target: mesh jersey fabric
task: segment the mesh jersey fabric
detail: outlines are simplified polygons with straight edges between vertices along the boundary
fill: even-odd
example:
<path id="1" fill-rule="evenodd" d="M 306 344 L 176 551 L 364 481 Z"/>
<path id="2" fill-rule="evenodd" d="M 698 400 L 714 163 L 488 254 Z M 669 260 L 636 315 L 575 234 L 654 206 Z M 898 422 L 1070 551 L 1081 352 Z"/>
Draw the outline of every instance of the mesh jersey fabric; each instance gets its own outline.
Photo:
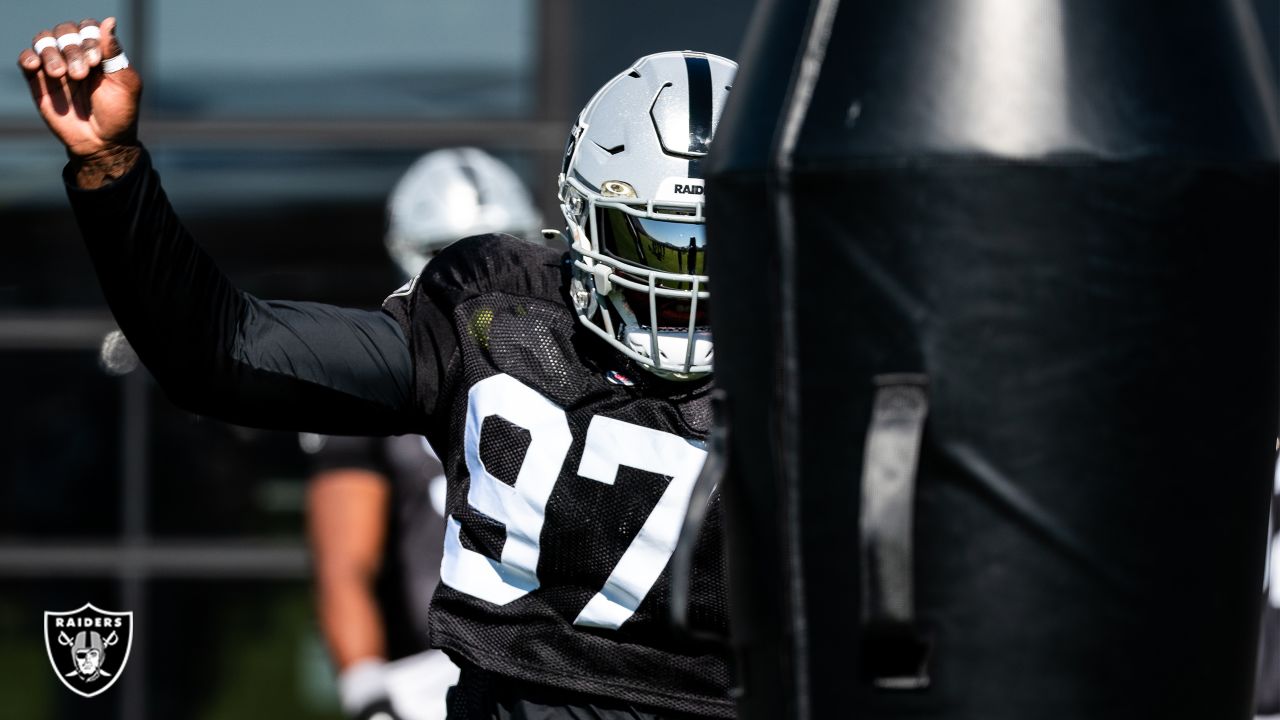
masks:
<path id="1" fill-rule="evenodd" d="M 444 520 L 433 504 L 431 495 L 434 483 L 443 481 L 441 462 L 420 435 L 405 435 L 384 438 L 329 436 L 311 457 L 313 474 L 351 467 L 375 472 L 387 480 L 389 488 L 383 556 L 374 591 L 384 625 L 387 660 L 397 660 L 429 649 L 427 638 L 430 599 L 439 581 L 439 571 L 444 538 Z"/>
<path id="2" fill-rule="evenodd" d="M 447 513 L 459 522 L 461 546 L 499 562 L 506 539 L 506 528 L 468 505 L 469 478 L 464 447 L 470 389 L 487 378 L 505 373 L 563 410 L 573 438 L 546 506 L 536 573 L 539 586 L 524 596 L 500 606 L 442 583 L 433 597 L 429 641 L 464 662 L 505 678 L 689 714 L 732 718 L 727 656 L 695 644 L 668 625 L 668 566 L 626 621 L 615 630 L 574 626 L 574 620 L 604 583 L 661 497 L 671 478 L 623 465 L 611 485 L 577 475 L 591 419 L 601 416 L 703 442 L 711 426 L 710 380 L 679 384 L 648 375 L 579 326 L 565 295 L 567 266 L 565 254 L 507 236 L 489 235 L 460 240 L 438 256 L 416 280 L 387 299 L 383 308 L 401 323 L 415 359 L 414 387 L 419 399 L 421 430 L 439 452 L 448 478 Z M 726 624 L 723 557 L 718 500 L 714 500 L 695 553 L 690 616 L 695 627 L 724 635 Z M 481 427 L 478 451 L 487 471 L 509 485 L 515 483 L 530 443 L 529 431 L 493 415 Z"/>
<path id="3" fill-rule="evenodd" d="M 448 692 L 448 720 L 697 720 L 697 716 L 665 711 L 652 712 L 639 709 L 629 704 L 605 699 L 591 698 L 550 688 L 513 682 L 493 675 L 477 668 L 469 667 L 462 671 L 457 684 Z"/>

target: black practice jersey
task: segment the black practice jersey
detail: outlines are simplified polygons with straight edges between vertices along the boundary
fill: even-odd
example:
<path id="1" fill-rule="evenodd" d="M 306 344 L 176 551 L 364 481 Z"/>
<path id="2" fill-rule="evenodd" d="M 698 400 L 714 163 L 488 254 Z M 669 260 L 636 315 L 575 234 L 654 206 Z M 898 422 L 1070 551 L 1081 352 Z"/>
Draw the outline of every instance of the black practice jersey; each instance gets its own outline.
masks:
<path id="1" fill-rule="evenodd" d="M 360 469 L 377 473 L 388 482 L 389 496 L 386 511 L 383 556 L 375 586 L 375 593 L 385 632 L 387 659 L 395 660 L 430 649 L 427 638 L 430 601 L 438 582 L 444 535 L 444 517 L 445 479 L 441 463 L 423 437 L 415 435 L 383 437 L 314 436 L 317 445 L 303 444 L 311 454 L 313 471 L 317 473 L 341 469 Z"/>
<path id="2" fill-rule="evenodd" d="M 567 266 L 563 253 L 505 236 L 485 236 L 459 241 L 436 258 L 418 279 L 388 298 L 384 306 L 402 325 L 415 359 L 415 391 L 421 399 L 423 430 L 441 453 L 449 481 L 444 557 L 430 625 L 432 643 L 492 673 L 583 692 L 602 692 L 631 701 L 688 712 L 731 714 L 725 659 L 693 647 L 667 624 L 668 566 L 694 482 L 706 456 L 704 441 L 710 426 L 709 383 L 668 382 L 636 371 L 608 346 L 581 329 L 565 295 Z M 696 563 L 692 615 L 703 627 L 725 630 L 719 528 L 709 522 Z"/>
<path id="3" fill-rule="evenodd" d="M 117 321 L 169 398 L 191 411 L 250 426 L 346 435 L 421 434 L 441 455 L 449 484 L 441 576 L 428 621 L 431 644 L 495 676 L 677 712 L 732 717 L 727 656 L 692 644 L 668 626 L 668 566 L 696 475 L 703 462 L 710 419 L 709 382 L 675 383 L 642 372 L 577 323 L 566 298 L 566 255 L 504 235 L 461 240 L 440 254 L 419 278 L 387 299 L 382 313 L 312 303 L 262 300 L 236 289 L 193 241 L 169 205 L 145 152 L 138 165 L 117 182 L 98 190 L 80 191 L 69 182 L 69 195 L 106 298 Z M 690 620 L 698 628 L 724 633 L 726 610 L 718 506 L 713 504 L 694 558 Z"/>

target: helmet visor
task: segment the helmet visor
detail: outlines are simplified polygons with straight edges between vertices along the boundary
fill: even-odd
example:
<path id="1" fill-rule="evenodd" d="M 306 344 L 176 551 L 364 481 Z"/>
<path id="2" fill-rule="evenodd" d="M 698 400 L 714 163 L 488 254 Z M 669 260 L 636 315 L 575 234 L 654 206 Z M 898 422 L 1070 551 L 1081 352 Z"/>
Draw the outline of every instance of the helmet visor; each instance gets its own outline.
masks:
<path id="1" fill-rule="evenodd" d="M 634 216 L 616 208 L 597 208 L 601 250 L 606 254 L 631 264 L 667 273 L 705 275 L 705 226 L 700 223 L 690 223 L 656 220 Z M 673 289 L 691 289 L 690 283 L 685 283 L 659 280 L 659 285 Z"/>
<path id="2" fill-rule="evenodd" d="M 634 216 L 616 208 L 597 208 L 596 221 L 601 252 L 628 265 L 665 273 L 705 276 L 706 249 L 705 226 L 701 223 L 689 223 L 658 220 Z M 682 297 L 659 295 L 655 298 L 656 318 L 649 318 L 649 325 L 665 328 L 687 328 L 690 322 L 690 311 L 694 309 L 691 296 L 694 284 L 688 281 L 658 278 L 653 283 L 658 288 L 690 293 Z M 632 309 L 640 319 L 649 317 L 649 294 L 625 288 L 623 292 Z M 705 298 L 697 302 L 693 324 L 704 328 L 708 323 L 709 301 Z M 630 272 L 625 267 L 615 271 L 643 285 L 649 285 L 649 277 Z M 707 283 L 703 282 L 697 287 L 701 291 L 708 291 Z"/>

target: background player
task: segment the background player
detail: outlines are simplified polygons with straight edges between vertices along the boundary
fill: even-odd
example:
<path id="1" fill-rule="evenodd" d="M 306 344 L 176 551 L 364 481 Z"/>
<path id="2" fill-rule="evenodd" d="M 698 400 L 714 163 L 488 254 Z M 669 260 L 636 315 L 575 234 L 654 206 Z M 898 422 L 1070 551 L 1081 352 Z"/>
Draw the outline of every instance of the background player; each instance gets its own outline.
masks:
<path id="1" fill-rule="evenodd" d="M 438 581 L 444 540 L 446 483 L 443 467 L 428 443 L 417 434 L 382 438 L 303 435 L 299 441 L 315 463 L 307 498 L 309 540 L 315 571 L 317 610 L 321 628 L 339 674 L 338 689 L 344 712 L 359 720 L 383 719 L 430 720 L 445 717 L 445 691 L 457 681 L 458 670 L 443 653 L 427 646 L 429 603 Z M 518 177 L 507 165 L 476 148 L 436 150 L 412 164 L 388 198 L 387 248 L 407 278 L 415 277 L 435 254 L 462 237 L 497 232 L 539 240 L 540 219 Z"/>

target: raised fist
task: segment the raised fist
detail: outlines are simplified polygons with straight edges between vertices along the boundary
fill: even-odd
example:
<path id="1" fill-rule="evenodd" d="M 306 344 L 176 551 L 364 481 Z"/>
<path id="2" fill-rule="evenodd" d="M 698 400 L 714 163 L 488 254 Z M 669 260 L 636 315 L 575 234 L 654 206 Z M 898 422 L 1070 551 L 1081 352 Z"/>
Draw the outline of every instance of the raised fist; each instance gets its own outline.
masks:
<path id="1" fill-rule="evenodd" d="M 75 160 L 89 158 L 136 144 L 137 119 L 142 82 L 137 72 L 131 68 L 115 35 L 116 18 L 108 18 L 100 24 L 95 19 L 85 19 L 79 23 L 65 22 L 36 34 L 30 47 L 20 53 L 18 63 L 27 79 L 35 103 L 43 119 Z"/>

